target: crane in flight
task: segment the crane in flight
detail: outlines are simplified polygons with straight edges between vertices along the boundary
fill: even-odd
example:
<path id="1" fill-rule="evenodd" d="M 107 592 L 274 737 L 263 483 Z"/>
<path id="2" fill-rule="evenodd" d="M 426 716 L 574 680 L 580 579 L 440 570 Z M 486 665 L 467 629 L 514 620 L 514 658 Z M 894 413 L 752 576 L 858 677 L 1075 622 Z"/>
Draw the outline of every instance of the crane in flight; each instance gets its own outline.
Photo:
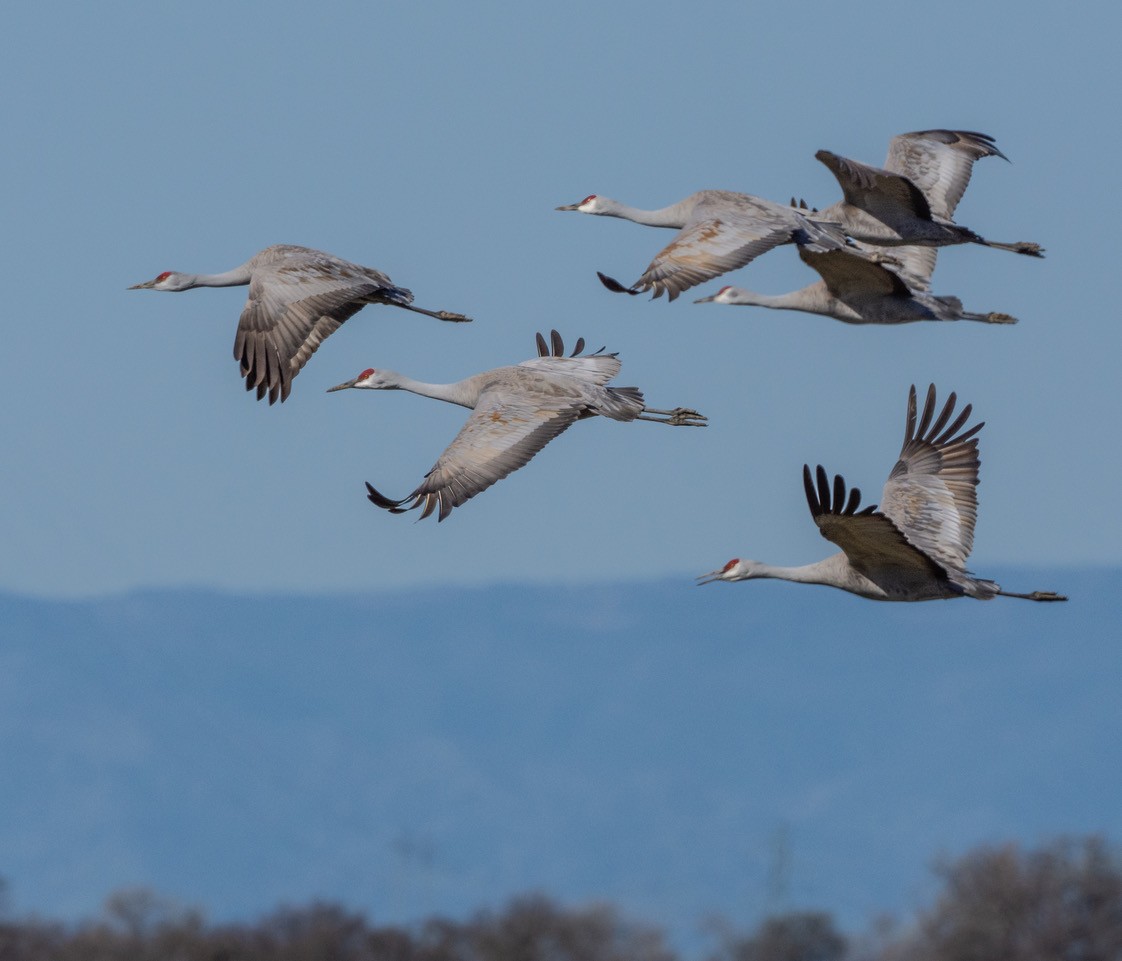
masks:
<path id="1" fill-rule="evenodd" d="M 698 299 L 694 302 L 754 306 L 819 314 L 853 324 L 899 324 L 920 321 L 948 321 L 967 320 L 995 324 L 1014 324 L 1018 319 L 1005 313 L 991 312 L 985 314 L 966 311 L 958 297 L 932 295 L 927 288 L 927 279 L 908 271 L 895 269 L 887 264 L 884 257 L 841 248 L 823 251 L 815 251 L 799 245 L 799 258 L 820 275 L 821 279 L 799 290 L 778 295 L 768 295 L 733 286 L 722 287 L 716 294 Z M 934 254 L 938 248 L 892 248 L 893 250 L 925 250 Z M 921 262 L 923 266 L 934 266 L 934 256 Z"/>
<path id="2" fill-rule="evenodd" d="M 247 391 L 255 390 L 258 401 L 268 396 L 269 405 L 288 398 L 293 380 L 323 341 L 348 319 L 368 304 L 388 304 L 449 322 L 467 322 L 472 319 L 461 314 L 415 307 L 411 290 L 393 285 L 388 276 L 377 269 L 353 264 L 328 253 L 296 245 L 279 244 L 268 247 L 237 268 L 221 274 L 203 275 L 166 271 L 149 281 L 128 288 L 179 292 L 199 287 L 249 286 L 248 298 L 239 320 L 233 352 L 240 365 Z"/>
<path id="3" fill-rule="evenodd" d="M 691 409 L 659 410 L 645 406 L 643 395 L 637 388 L 605 386 L 622 369 L 617 354 L 600 351 L 582 355 L 585 340 L 579 339 L 572 355 L 566 357 L 561 336 L 554 329 L 549 344 L 537 333 L 538 356 L 513 366 L 499 367 L 450 384 L 426 384 L 389 370 L 368 368 L 351 380 L 329 388 L 329 392 L 351 388 L 374 390 L 400 389 L 467 407 L 473 412 L 417 488 L 400 500 L 389 499 L 367 482 L 368 500 L 395 514 L 421 507 L 420 520 L 436 511 L 440 522 L 454 509 L 527 463 L 537 452 L 577 420 L 598 415 L 621 421 L 645 420 L 676 426 L 706 426 L 706 417 Z"/>
<path id="4" fill-rule="evenodd" d="M 598 271 L 602 283 L 610 290 L 634 295 L 652 289 L 652 300 L 665 293 L 671 302 L 687 289 L 745 265 L 776 246 L 797 242 L 814 250 L 826 250 L 847 245 L 843 230 L 793 207 L 751 195 L 719 190 L 701 190 L 668 207 L 647 211 L 598 195 L 591 195 L 579 202 L 555 208 L 560 211 L 574 211 L 593 215 L 617 217 L 645 225 L 676 229 L 680 232 L 653 259 L 641 277 L 630 288 Z"/>
<path id="5" fill-rule="evenodd" d="M 723 568 L 698 577 L 698 583 L 770 578 L 835 587 L 874 600 L 917 601 L 968 596 L 983 600 L 1005 596 L 1044 602 L 1068 600 L 1065 596 L 1047 590 L 1023 594 L 1004 590 L 994 581 L 973 576 L 964 566 L 972 548 L 976 515 L 979 460 L 976 440 L 983 423 L 964 429 L 973 409 L 967 404 L 952 422 L 957 397 L 952 392 L 938 415 L 934 384 L 928 390 L 923 412 L 917 424 L 917 399 L 915 387 L 910 388 L 903 448 L 882 492 L 881 505 L 860 508 L 860 489 L 847 490 L 844 479 L 836 474 L 832 487 L 826 472 L 820 464 L 813 479 L 808 465 L 803 466 L 804 488 L 810 512 L 823 537 L 838 545 L 842 551 L 815 563 L 792 568 L 733 558 Z"/>
<path id="6" fill-rule="evenodd" d="M 953 221 L 953 214 L 968 184 L 976 160 L 995 155 L 1007 159 L 990 136 L 976 132 L 935 129 L 897 135 L 890 142 L 885 168 L 876 168 L 822 149 L 814 155 L 837 177 L 844 199 L 814 214 L 818 220 L 840 224 L 853 240 L 876 245 L 917 245 L 934 247 L 967 243 L 973 243 L 1042 258 L 1041 245 L 1030 242 L 1001 243 L 988 240 Z"/>

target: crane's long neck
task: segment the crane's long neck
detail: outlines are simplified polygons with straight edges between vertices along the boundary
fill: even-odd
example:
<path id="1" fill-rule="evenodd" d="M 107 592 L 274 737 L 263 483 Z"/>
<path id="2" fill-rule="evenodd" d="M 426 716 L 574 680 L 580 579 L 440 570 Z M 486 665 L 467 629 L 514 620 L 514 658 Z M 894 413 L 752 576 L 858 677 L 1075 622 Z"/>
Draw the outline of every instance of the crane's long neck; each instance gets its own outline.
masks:
<path id="1" fill-rule="evenodd" d="M 750 562 L 749 576 L 755 577 L 779 579 L 798 583 L 815 584 L 835 587 L 875 599 L 884 599 L 885 592 L 853 569 L 844 553 L 840 552 L 813 563 L 794 567 L 778 566 L 757 562 Z"/>
<path id="2" fill-rule="evenodd" d="M 396 389 L 405 390 L 419 395 L 437 399 L 469 408 L 474 408 L 479 396 L 479 389 L 475 382 L 475 377 L 448 384 L 436 384 L 421 382 L 392 371 L 382 371 L 385 382 L 384 389 Z"/>
<path id="3" fill-rule="evenodd" d="M 758 563 L 753 566 L 752 577 L 779 579 L 798 583 L 819 584 L 838 586 L 836 574 L 827 562 L 833 559 L 828 558 L 821 561 L 799 566 L 782 566 Z"/>
<path id="4" fill-rule="evenodd" d="M 826 313 L 828 296 L 823 285 L 817 283 L 798 290 L 778 295 L 768 295 L 740 288 L 727 303 L 739 305 L 749 305 L 773 309 L 792 310 L 817 313 Z"/>
<path id="5" fill-rule="evenodd" d="M 246 264 L 226 272 L 217 274 L 209 274 L 189 275 L 190 287 L 219 287 L 240 286 L 249 284 L 251 280 L 251 272 Z"/>
<path id="6" fill-rule="evenodd" d="M 617 217 L 645 225 L 678 229 L 686 225 L 695 204 L 688 198 L 670 206 L 655 210 L 646 210 L 605 198 L 600 198 L 602 208 L 596 212 L 600 215 Z"/>

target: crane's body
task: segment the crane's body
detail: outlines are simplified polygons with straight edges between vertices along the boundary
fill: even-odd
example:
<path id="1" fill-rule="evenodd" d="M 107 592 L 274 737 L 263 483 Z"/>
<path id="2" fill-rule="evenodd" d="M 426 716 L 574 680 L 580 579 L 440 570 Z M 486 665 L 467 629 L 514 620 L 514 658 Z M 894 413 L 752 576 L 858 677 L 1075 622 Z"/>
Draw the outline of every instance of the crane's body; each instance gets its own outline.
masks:
<path id="1" fill-rule="evenodd" d="M 1047 590 L 1023 594 L 1004 590 L 994 581 L 977 577 L 966 570 L 966 560 L 972 548 L 976 516 L 979 461 L 976 435 L 984 424 L 963 429 L 973 409 L 967 404 L 951 423 L 957 399 L 953 392 L 937 415 L 934 385 L 930 387 L 918 425 L 915 387 L 909 393 L 905 438 L 901 453 L 882 491 L 881 505 L 860 508 L 860 489 L 847 490 L 843 478 L 836 474 L 832 487 L 826 471 L 819 465 L 814 476 L 805 464 L 803 470 L 804 489 L 811 514 L 823 537 L 842 547 L 841 552 L 806 566 L 780 567 L 735 557 L 721 569 L 699 577 L 699 583 L 770 578 L 831 586 L 874 600 L 917 601 L 970 596 L 984 601 L 1000 595 L 1038 601 L 1065 601 L 1066 597 Z"/>
<path id="2" fill-rule="evenodd" d="M 436 312 L 413 306 L 413 292 L 394 285 L 386 274 L 374 268 L 354 264 L 328 253 L 296 245 L 276 244 L 263 250 L 241 266 L 224 273 L 205 275 L 164 271 L 153 280 L 130 288 L 178 292 L 199 287 L 250 286 L 248 298 L 239 321 L 233 352 L 249 390 L 256 390 L 258 401 L 267 396 L 270 404 L 288 398 L 293 380 L 322 342 L 348 319 L 368 304 L 388 304 L 446 321 L 463 322 L 471 320 L 464 315 L 445 311 Z"/>
<path id="3" fill-rule="evenodd" d="M 602 196 L 591 195 L 579 203 L 561 206 L 557 210 L 620 218 L 644 225 L 680 230 L 677 236 L 657 254 L 641 277 L 630 288 L 600 273 L 601 281 L 612 291 L 636 294 L 652 289 L 654 299 L 665 293 L 670 301 L 687 289 L 745 265 L 776 246 L 797 242 L 822 251 L 846 245 L 844 233 L 837 227 L 806 215 L 797 209 L 748 194 L 719 190 L 703 190 L 667 207 L 655 210 L 636 208 Z"/>
<path id="4" fill-rule="evenodd" d="M 577 420 L 598 415 L 621 421 L 645 420 L 677 426 L 705 426 L 705 417 L 690 409 L 659 410 L 647 407 L 638 388 L 606 386 L 622 367 L 616 354 L 600 352 L 581 356 L 582 338 L 572 356 L 565 356 L 562 338 L 553 330 L 550 345 L 538 334 L 539 356 L 516 365 L 500 367 L 450 384 L 430 384 L 391 371 L 368 368 L 355 378 L 329 389 L 400 389 L 473 409 L 472 415 L 417 488 L 401 500 L 387 498 L 367 483 L 369 501 L 395 514 L 421 507 L 420 519 L 436 511 L 441 521 L 455 508 L 528 462 L 538 451 Z"/>
<path id="5" fill-rule="evenodd" d="M 746 305 L 819 314 L 853 324 L 898 324 L 922 321 L 950 321 L 965 320 L 999 324 L 1015 324 L 1017 319 L 1007 314 L 994 312 L 984 314 L 966 311 L 958 297 L 932 295 L 926 289 L 912 286 L 914 275 L 893 268 L 859 251 L 840 249 L 817 252 L 799 246 L 801 260 L 820 274 L 822 279 L 799 290 L 778 295 L 767 295 L 737 287 L 725 286 L 715 295 L 698 299 L 696 303 L 711 302 L 734 305 Z"/>
<path id="6" fill-rule="evenodd" d="M 970 131 L 928 130 L 899 135 L 891 141 L 884 168 L 876 168 L 822 149 L 814 155 L 835 175 L 843 191 L 843 199 L 813 215 L 819 220 L 839 224 L 849 236 L 860 242 L 884 246 L 909 245 L 933 247 L 973 243 L 1037 257 L 1043 256 L 1042 247 L 1032 242 L 995 243 L 952 221 L 953 213 L 968 184 L 974 161 L 989 156 L 1005 157 L 988 135 Z"/>

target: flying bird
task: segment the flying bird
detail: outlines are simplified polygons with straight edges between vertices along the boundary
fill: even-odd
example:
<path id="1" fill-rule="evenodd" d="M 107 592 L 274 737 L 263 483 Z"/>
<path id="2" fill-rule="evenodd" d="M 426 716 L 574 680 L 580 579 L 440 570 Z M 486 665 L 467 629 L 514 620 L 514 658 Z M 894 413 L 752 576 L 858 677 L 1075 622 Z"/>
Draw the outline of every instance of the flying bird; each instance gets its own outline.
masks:
<path id="1" fill-rule="evenodd" d="M 665 293 L 671 302 L 687 289 L 745 265 L 776 246 L 797 242 L 819 251 L 847 245 L 844 232 L 836 226 L 819 221 L 794 208 L 751 195 L 717 190 L 703 190 L 658 211 L 638 209 L 603 196 L 591 195 L 578 203 L 556 207 L 560 211 L 576 211 L 588 214 L 617 217 L 645 225 L 678 229 L 679 233 L 655 257 L 641 277 L 630 288 L 599 272 L 598 276 L 609 290 L 634 294 L 653 289 L 652 300 Z"/>
<path id="2" fill-rule="evenodd" d="M 818 220 L 839 223 L 848 235 L 857 241 L 880 245 L 905 245 L 938 246 L 973 243 L 1042 258 L 1041 245 L 1030 242 L 1001 243 L 989 241 L 967 228 L 953 222 L 953 213 L 969 182 L 974 162 L 990 155 L 1007 159 L 988 135 L 970 131 L 930 130 L 901 134 L 891 140 L 884 168 L 876 168 L 821 149 L 814 156 L 833 172 L 843 191 L 843 200 L 814 214 Z"/>
<path id="3" fill-rule="evenodd" d="M 966 560 L 972 548 L 976 515 L 979 460 L 976 435 L 983 426 L 982 422 L 963 430 L 973 408 L 967 404 L 952 422 L 957 397 L 952 392 L 938 415 L 934 385 L 928 389 L 924 410 L 917 425 L 917 390 L 910 388 L 903 448 L 882 492 L 881 506 L 860 507 L 861 493 L 857 487 L 847 491 L 844 479 L 838 474 L 831 485 L 826 471 L 819 465 L 813 479 L 809 466 L 803 468 L 804 488 L 812 516 L 823 537 L 842 547 L 841 552 L 814 563 L 797 567 L 781 567 L 733 558 L 721 569 L 699 577 L 699 583 L 767 578 L 833 586 L 872 600 L 916 601 L 970 596 L 984 601 L 998 595 L 1038 601 L 1064 601 L 1068 598 L 1048 590 L 1025 594 L 1006 591 L 993 581 L 976 577 L 965 569 Z"/>
<path id="4" fill-rule="evenodd" d="M 778 295 L 768 295 L 733 286 L 724 286 L 716 294 L 694 301 L 738 305 L 748 305 L 820 314 L 853 324 L 899 324 L 920 321 L 949 321 L 966 320 L 997 324 L 1016 324 L 1016 318 L 1004 313 L 977 313 L 964 310 L 961 300 L 953 296 L 937 296 L 928 292 L 926 279 L 888 265 L 885 257 L 848 249 L 816 251 L 799 245 L 799 257 L 821 276 L 821 280 L 795 291 Z M 934 254 L 938 248 L 891 248 L 926 250 Z"/>
<path id="5" fill-rule="evenodd" d="M 622 367 L 616 353 L 598 352 L 582 355 L 584 341 L 580 338 L 572 355 L 566 357 L 561 336 L 554 329 L 549 346 L 540 332 L 537 336 L 539 356 L 514 366 L 499 367 L 450 384 L 425 384 L 392 371 L 367 369 L 351 380 L 328 389 L 334 391 L 350 388 L 375 390 L 400 389 L 467 407 L 474 411 L 418 487 L 400 501 L 387 498 L 367 482 L 368 500 L 394 514 L 421 507 L 420 520 L 436 511 L 441 522 L 455 508 L 527 463 L 538 451 L 578 419 L 599 415 L 622 421 L 645 420 L 676 426 L 705 426 L 706 418 L 692 409 L 659 410 L 645 406 L 643 395 L 636 387 L 606 387 Z"/>
<path id="6" fill-rule="evenodd" d="M 234 345 L 234 356 L 239 362 L 247 390 L 255 390 L 258 401 L 268 396 L 269 405 L 288 398 L 293 380 L 322 342 L 348 319 L 368 304 L 388 304 L 450 322 L 469 322 L 471 318 L 449 311 L 432 311 L 412 305 L 412 291 L 393 285 L 388 276 L 379 270 L 347 262 L 331 254 L 300 246 L 279 244 L 264 249 L 238 268 L 210 276 L 165 271 L 150 281 L 129 287 L 177 292 L 199 287 L 249 286 L 248 299 L 240 317 Z"/>

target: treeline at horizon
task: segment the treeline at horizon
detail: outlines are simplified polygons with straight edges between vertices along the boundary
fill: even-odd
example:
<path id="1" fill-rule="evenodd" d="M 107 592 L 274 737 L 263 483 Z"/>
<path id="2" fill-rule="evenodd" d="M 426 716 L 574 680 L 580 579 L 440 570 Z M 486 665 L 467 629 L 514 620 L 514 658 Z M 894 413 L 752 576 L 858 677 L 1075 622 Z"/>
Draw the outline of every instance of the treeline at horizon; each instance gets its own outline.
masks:
<path id="1" fill-rule="evenodd" d="M 500 910 L 484 910 L 461 922 L 436 916 L 412 925 L 375 925 L 363 914 L 330 902 L 280 908 L 251 923 L 209 924 L 201 913 L 144 888 L 123 889 L 108 896 L 101 918 L 74 923 L 12 916 L 5 910 L 0 921 L 0 961 L 344 961 L 1122 961 L 1122 857 L 1117 847 L 1100 836 L 1059 839 L 1032 849 L 1014 843 L 982 846 L 934 868 L 942 885 L 934 900 L 907 919 L 880 918 L 866 931 L 842 932 L 828 910 L 800 910 L 768 916 L 752 930 L 739 931 L 714 923 L 713 947 L 691 956 L 674 950 L 656 921 L 629 919 L 608 902 L 569 908 L 538 892 L 515 898 Z"/>

